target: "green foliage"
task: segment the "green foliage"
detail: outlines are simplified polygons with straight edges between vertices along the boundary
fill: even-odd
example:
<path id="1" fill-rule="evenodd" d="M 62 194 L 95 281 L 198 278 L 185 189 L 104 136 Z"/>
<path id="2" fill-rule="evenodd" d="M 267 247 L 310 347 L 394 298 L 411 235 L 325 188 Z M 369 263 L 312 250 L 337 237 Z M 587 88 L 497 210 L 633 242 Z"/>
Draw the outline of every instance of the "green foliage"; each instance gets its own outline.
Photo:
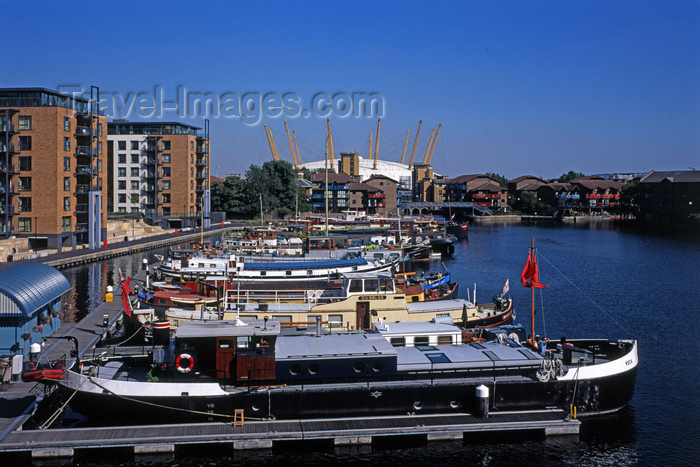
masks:
<path id="1" fill-rule="evenodd" d="M 485 175 L 496 180 L 499 182 L 501 187 L 507 187 L 507 185 L 508 179 L 504 176 L 500 174 L 494 172 L 494 173 L 490 172 L 486 172 L 486 174 Z"/>
<path id="2" fill-rule="evenodd" d="M 567 173 L 560 176 L 558 180 L 561 183 L 567 182 L 576 178 L 584 176 L 584 174 L 580 172 L 577 172 L 572 170 Z"/>
<path id="3" fill-rule="evenodd" d="M 234 217 L 247 217 L 251 218 L 259 215 L 260 209 L 260 196 L 262 195 L 263 208 L 266 212 L 275 211 L 281 215 L 293 213 L 298 194 L 299 211 L 311 210 L 312 206 L 305 193 L 296 183 L 297 174 L 291 163 L 284 161 L 268 161 L 261 166 L 251 165 L 247 171 L 245 180 L 241 180 L 235 177 L 227 177 L 225 181 L 216 185 L 212 198 L 212 209 L 224 211 Z"/>
<path id="4" fill-rule="evenodd" d="M 633 204 L 637 202 L 638 197 L 640 193 L 639 180 L 631 180 L 621 187 L 620 191 L 622 200 L 624 203 Z"/>

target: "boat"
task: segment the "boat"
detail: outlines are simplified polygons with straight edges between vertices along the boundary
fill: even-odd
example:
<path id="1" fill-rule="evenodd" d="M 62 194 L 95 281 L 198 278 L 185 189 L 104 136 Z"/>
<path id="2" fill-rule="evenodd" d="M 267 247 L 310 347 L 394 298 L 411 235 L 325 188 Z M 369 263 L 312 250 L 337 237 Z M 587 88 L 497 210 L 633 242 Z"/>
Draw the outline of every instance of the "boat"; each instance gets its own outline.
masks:
<path id="1" fill-rule="evenodd" d="M 468 238 L 468 222 L 463 222 L 459 223 L 452 220 L 446 223 L 446 232 L 455 236 L 459 240 Z"/>
<path id="2" fill-rule="evenodd" d="M 67 398 L 72 409 L 92 419 L 126 420 L 131 423 L 202 421 L 233 421 L 236 412 L 241 411 L 247 419 L 286 419 L 367 416 L 403 416 L 415 414 L 473 414 L 479 401 L 477 387 L 484 384 L 490 390 L 489 411 L 563 409 L 580 417 L 616 412 L 632 399 L 638 364 L 638 352 L 636 340 L 575 339 L 549 343 L 546 357 L 521 338 L 525 330 L 488 330 L 477 339 L 459 340 L 469 334 L 441 319 L 422 323 L 393 323 L 383 320 L 380 328 L 359 332 L 323 332 L 319 317 L 312 331 L 287 330 L 275 319 L 182 323 L 168 346 L 155 346 L 148 356 L 108 357 L 80 361 L 71 367 L 64 378 L 55 382 Z"/>
<path id="3" fill-rule="evenodd" d="M 59 359 L 46 363 L 25 362 L 21 378 L 23 382 L 55 381 L 63 378 L 66 373 L 66 364 L 65 359 Z"/>
<path id="4" fill-rule="evenodd" d="M 436 300 L 410 299 L 407 293 L 397 288 L 393 275 L 389 273 L 347 273 L 342 276 L 344 285 L 339 289 L 326 290 L 320 289 L 308 289 L 303 300 L 288 300 L 284 293 L 281 298 L 277 293 L 251 295 L 232 288 L 227 291 L 222 309 L 195 309 L 169 308 L 163 316 L 151 310 L 135 310 L 134 315 L 144 327 L 159 319 L 168 319 L 174 329 L 186 321 L 231 320 L 239 317 L 251 319 L 273 318 L 287 326 L 307 326 L 319 317 L 326 328 L 333 329 L 369 329 L 375 321 L 428 321 L 435 318 L 448 317 L 466 327 L 477 327 L 499 326 L 513 322 L 513 299 L 499 299 L 497 303 L 477 305 L 468 300 L 456 298 Z M 456 286 L 446 292 L 456 292 Z M 432 289 L 439 295 L 438 289 Z"/>

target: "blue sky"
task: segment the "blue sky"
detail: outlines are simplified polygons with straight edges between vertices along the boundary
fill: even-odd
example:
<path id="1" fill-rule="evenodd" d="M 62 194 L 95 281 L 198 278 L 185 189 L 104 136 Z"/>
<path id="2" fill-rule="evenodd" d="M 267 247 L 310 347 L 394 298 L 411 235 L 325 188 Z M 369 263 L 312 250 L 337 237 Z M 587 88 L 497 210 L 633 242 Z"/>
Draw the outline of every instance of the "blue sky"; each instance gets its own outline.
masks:
<path id="1" fill-rule="evenodd" d="M 453 176 L 491 171 L 514 177 L 528 173 L 550 178 L 571 170 L 589 173 L 700 168 L 700 1 L 616 1 L 316 2 L 160 2 L 38 2 L 4 1 L 3 30 L 12 40 L 4 55 L 6 66 L 0 67 L 0 86 L 99 86 L 104 94 L 121 96 L 160 89 L 166 100 L 176 100 L 178 85 L 191 92 L 228 93 L 296 93 L 305 108 L 316 93 L 375 92 L 384 98 L 379 158 L 399 161 L 407 129 L 411 131 L 409 154 L 419 121 L 423 121 L 416 159 L 423 156 L 432 127 L 443 124 L 433 160 L 435 171 Z M 261 123 L 271 125 L 281 157 L 290 160 L 283 118 L 263 118 L 258 125 L 244 124 L 240 118 L 211 117 L 213 175 L 244 171 L 271 158 Z M 335 150 L 367 154 L 370 131 L 376 131 L 376 118 L 331 118 Z M 325 118 L 313 116 L 288 118 L 289 128 L 296 131 L 303 161 L 323 158 Z M 201 115 L 190 119 L 166 110 L 162 119 L 202 125 Z"/>

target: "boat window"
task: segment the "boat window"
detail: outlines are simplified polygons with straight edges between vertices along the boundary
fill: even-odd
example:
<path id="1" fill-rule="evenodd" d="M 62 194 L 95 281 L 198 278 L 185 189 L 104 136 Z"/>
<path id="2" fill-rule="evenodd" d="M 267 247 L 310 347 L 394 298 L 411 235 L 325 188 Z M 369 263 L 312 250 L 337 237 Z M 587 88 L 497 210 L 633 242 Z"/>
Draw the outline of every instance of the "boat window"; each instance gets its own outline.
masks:
<path id="1" fill-rule="evenodd" d="M 444 353 L 427 353 L 426 355 L 429 360 L 433 363 L 449 363 L 451 362 L 448 358 Z"/>
<path id="2" fill-rule="evenodd" d="M 416 336 L 414 339 L 414 343 L 416 347 L 421 346 L 428 346 L 430 342 L 430 340 L 428 336 Z"/>
<path id="3" fill-rule="evenodd" d="M 276 319 L 281 323 L 288 323 L 292 322 L 292 316 L 290 315 L 282 315 L 280 316 L 275 316 L 275 320 Z"/>
<path id="4" fill-rule="evenodd" d="M 391 345 L 395 347 L 403 347 L 406 345 L 406 341 L 405 337 L 391 337 L 390 340 Z"/>
<path id="5" fill-rule="evenodd" d="M 497 361 L 501 360 L 501 358 L 497 356 L 494 352 L 486 350 L 482 352 L 487 356 L 487 357 L 493 361 Z"/>
<path id="6" fill-rule="evenodd" d="M 393 280 L 390 278 L 380 278 L 380 287 L 382 291 L 392 291 L 393 289 Z"/>
<path id="7" fill-rule="evenodd" d="M 473 348 L 480 349 L 485 349 L 486 347 L 478 343 L 472 343 L 468 345 L 472 346 Z"/>
<path id="8" fill-rule="evenodd" d="M 165 304 L 166 302 L 166 300 L 164 299 L 159 299 L 159 304 Z"/>
<path id="9" fill-rule="evenodd" d="M 266 271 L 261 271 L 260 274 L 262 276 L 266 276 Z"/>
<path id="10" fill-rule="evenodd" d="M 328 327 L 331 328 L 342 328 L 343 322 L 343 315 L 341 314 L 338 314 L 334 315 L 328 315 Z"/>
<path id="11" fill-rule="evenodd" d="M 306 271 L 307 275 L 309 275 L 309 276 L 313 274 L 313 271 L 310 269 Z"/>
<path id="12" fill-rule="evenodd" d="M 437 341 L 438 345 L 449 345 L 453 343 L 452 340 L 452 336 L 448 335 L 444 335 L 442 336 L 438 336 L 438 337 Z"/>
<path id="13" fill-rule="evenodd" d="M 292 375 L 296 375 L 300 374 L 301 370 L 301 368 L 299 364 L 292 364 L 289 369 L 289 370 Z"/>
<path id="14" fill-rule="evenodd" d="M 382 360 L 375 360 L 372 365 L 372 367 L 373 371 L 377 372 L 382 370 L 384 366 L 384 364 Z"/>
<path id="15" fill-rule="evenodd" d="M 362 281 L 358 279 L 354 279 L 350 281 L 349 292 L 361 292 L 363 291 L 362 286 Z"/>
<path id="16" fill-rule="evenodd" d="M 416 345 L 415 347 L 419 350 L 424 352 L 427 351 L 434 351 L 439 350 L 435 347 L 430 345 Z M 417 337 L 416 340 L 418 339 Z"/>
<path id="17" fill-rule="evenodd" d="M 286 273 L 287 276 L 291 276 L 292 275 L 292 271 L 291 270 L 287 270 Z"/>
<path id="18" fill-rule="evenodd" d="M 311 363 L 309 367 L 309 373 L 312 374 L 316 374 L 320 371 L 320 367 L 318 363 Z"/>
<path id="19" fill-rule="evenodd" d="M 355 362 L 353 367 L 355 372 L 360 373 L 364 371 L 366 366 L 364 361 L 358 361 L 356 362 Z"/>
<path id="20" fill-rule="evenodd" d="M 358 269 L 358 267 L 357 266 L 353 266 L 352 269 L 353 271 L 357 271 Z"/>
<path id="21" fill-rule="evenodd" d="M 233 348 L 233 340 L 231 339 L 232 340 L 226 339 L 228 340 L 223 340 L 219 341 L 219 348 Z"/>
<path id="22" fill-rule="evenodd" d="M 237 342 L 236 347 L 239 348 L 248 348 L 250 344 L 250 336 L 239 336 L 236 338 Z"/>
<path id="23" fill-rule="evenodd" d="M 204 263 L 198 263 L 198 267 L 200 268 L 204 268 L 205 267 Z"/>
<path id="24" fill-rule="evenodd" d="M 319 318 L 322 320 L 322 319 L 321 315 L 307 315 L 307 323 L 311 324 L 315 324 L 318 317 Z"/>

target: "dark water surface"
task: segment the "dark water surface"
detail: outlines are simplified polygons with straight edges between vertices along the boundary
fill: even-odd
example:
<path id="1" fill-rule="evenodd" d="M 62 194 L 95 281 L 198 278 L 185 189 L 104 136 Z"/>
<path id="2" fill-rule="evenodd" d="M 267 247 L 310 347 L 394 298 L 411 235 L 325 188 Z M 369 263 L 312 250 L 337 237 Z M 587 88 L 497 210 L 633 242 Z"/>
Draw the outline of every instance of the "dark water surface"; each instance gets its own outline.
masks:
<path id="1" fill-rule="evenodd" d="M 700 465 L 700 347 L 697 334 L 700 311 L 700 239 L 650 235 L 618 230 L 605 222 L 580 225 L 551 227 L 512 225 L 472 226 L 469 239 L 458 244 L 453 258 L 444 260 L 444 264 L 460 282 L 460 297 L 465 297 L 476 281 L 478 302 L 489 301 L 509 277 L 511 293 L 516 301 L 517 322 L 530 326 L 530 293 L 519 282 L 532 236 L 538 249 L 541 282 L 550 286 L 536 293 L 536 333 L 554 338 L 577 337 L 637 338 L 640 342 L 640 365 L 634 398 L 628 408 L 612 416 L 584 421 L 580 436 L 534 440 L 497 439 L 487 443 L 465 446 L 453 443 L 406 444 L 378 449 L 345 452 L 306 448 L 264 454 L 248 453 L 222 457 L 206 452 L 174 460 L 179 465 L 283 464 L 288 465 L 312 465 L 362 462 L 392 465 Z M 127 274 L 136 273 L 144 256 L 152 263 L 157 250 L 64 271 L 75 288 L 72 319 L 83 317 L 88 308 L 101 303 L 107 285 L 116 282 L 119 267 Z M 153 459 L 151 466 L 163 461 Z"/>

